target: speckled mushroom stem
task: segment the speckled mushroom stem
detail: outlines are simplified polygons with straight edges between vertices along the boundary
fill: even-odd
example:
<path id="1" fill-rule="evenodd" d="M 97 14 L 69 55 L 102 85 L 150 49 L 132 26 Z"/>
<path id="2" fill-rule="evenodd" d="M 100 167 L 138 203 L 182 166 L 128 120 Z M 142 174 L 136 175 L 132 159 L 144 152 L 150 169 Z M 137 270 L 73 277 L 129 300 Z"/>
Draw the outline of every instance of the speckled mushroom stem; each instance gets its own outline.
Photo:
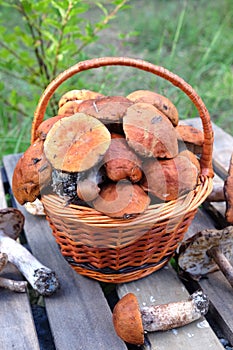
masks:
<path id="1" fill-rule="evenodd" d="M 2 277 L 0 277 L 0 288 L 4 288 L 8 289 L 12 291 L 19 292 L 24 292 L 26 291 L 27 283 L 26 281 L 17 281 L 10 279 Z M 6 266 L 8 261 L 8 257 L 7 254 L 0 252 L 0 271 L 2 271 L 5 267 Z"/>
<path id="2" fill-rule="evenodd" d="M 26 281 L 18 281 L 6 278 L 0 277 L 0 288 L 5 288 L 15 292 L 24 292 L 26 291 L 27 283 Z"/>
<path id="3" fill-rule="evenodd" d="M 59 287 L 59 283 L 55 273 L 45 266 L 40 263 L 28 250 L 8 236 L 0 229 L 0 250 L 2 253 L 6 253 L 8 257 L 8 261 L 15 265 L 24 276 L 34 289 L 38 291 L 42 295 L 48 296 L 54 293 L 57 289 Z"/>
<path id="4" fill-rule="evenodd" d="M 225 276 L 228 281 L 231 285 L 233 288 L 233 267 L 229 261 L 226 257 L 221 251 L 218 247 L 213 247 L 207 251 L 207 253 L 215 262 L 219 267 L 222 272 Z"/>
<path id="5" fill-rule="evenodd" d="M 199 290 L 194 293 L 190 296 L 189 300 L 165 304 L 161 305 L 157 305 L 146 307 L 141 308 L 141 314 L 143 327 L 145 331 L 154 332 L 152 331 L 168 330 L 174 328 L 180 327 L 190 323 L 198 319 L 202 316 L 206 314 L 208 310 L 209 301 L 207 296 L 202 292 L 204 291 Z"/>

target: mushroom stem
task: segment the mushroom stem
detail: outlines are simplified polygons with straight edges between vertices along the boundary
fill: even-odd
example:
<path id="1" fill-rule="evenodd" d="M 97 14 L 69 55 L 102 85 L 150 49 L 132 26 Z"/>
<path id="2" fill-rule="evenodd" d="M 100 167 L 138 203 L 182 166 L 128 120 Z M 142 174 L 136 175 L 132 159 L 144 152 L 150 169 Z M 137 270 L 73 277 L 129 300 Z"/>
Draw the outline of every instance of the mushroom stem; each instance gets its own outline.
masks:
<path id="1" fill-rule="evenodd" d="M 11 238 L 6 235 L 3 230 L 0 229 L 0 252 L 8 254 L 8 261 L 15 265 L 28 281 L 34 289 L 38 291 L 40 294 L 48 296 L 54 293 L 58 287 L 59 283 L 55 274 L 55 273 L 45 266 L 40 263 L 29 251 L 20 244 L 15 241 Z"/>
<path id="2" fill-rule="evenodd" d="M 219 186 L 215 185 L 217 186 L 214 186 L 212 191 L 208 196 L 206 200 L 209 202 L 221 202 L 226 201 L 225 195 L 224 194 L 224 190 L 223 186 L 218 185 Z"/>
<path id="3" fill-rule="evenodd" d="M 207 254 L 212 258 L 219 267 L 222 272 L 225 276 L 228 281 L 231 285 L 233 288 L 233 267 L 229 261 L 223 253 L 218 247 L 213 247 L 207 251 Z"/>
<path id="4" fill-rule="evenodd" d="M 0 287 L 3 288 L 9 289 L 9 290 L 17 292 L 24 292 L 26 291 L 27 283 L 26 281 L 18 281 L 6 278 L 0 277 Z"/>
<path id="5" fill-rule="evenodd" d="M 168 330 L 174 328 L 180 327 L 190 323 L 200 318 L 201 316 L 206 314 L 208 310 L 208 306 L 209 302 L 207 296 L 200 290 L 194 293 L 190 296 L 189 300 L 165 304 L 163 305 L 156 305 L 148 307 L 143 307 L 141 310 L 142 321 L 144 330 L 150 332 L 163 330 Z"/>

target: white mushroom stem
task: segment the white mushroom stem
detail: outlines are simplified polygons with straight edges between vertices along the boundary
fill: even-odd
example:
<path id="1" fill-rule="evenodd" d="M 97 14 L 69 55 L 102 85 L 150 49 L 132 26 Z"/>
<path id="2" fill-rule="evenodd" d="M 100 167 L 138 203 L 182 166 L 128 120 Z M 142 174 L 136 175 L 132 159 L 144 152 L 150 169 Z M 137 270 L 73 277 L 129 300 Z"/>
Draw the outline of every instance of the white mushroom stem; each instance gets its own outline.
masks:
<path id="1" fill-rule="evenodd" d="M 174 328 L 180 327 L 190 323 L 198 319 L 207 313 L 209 304 L 208 297 L 200 290 L 192 294 L 189 300 L 165 304 L 146 307 L 141 308 L 141 313 L 143 328 L 145 331 L 154 332 L 152 331 L 168 330 Z"/>
<path id="2" fill-rule="evenodd" d="M 207 251 L 207 255 L 211 257 L 219 267 L 223 274 L 224 274 L 228 281 L 231 285 L 233 288 L 233 267 L 222 251 L 217 247 L 213 247 Z"/>
<path id="3" fill-rule="evenodd" d="M 12 291 L 19 292 L 24 292 L 26 291 L 27 283 L 26 281 L 18 281 L 6 278 L 0 277 L 0 288 L 4 288 L 8 289 Z"/>
<path id="4" fill-rule="evenodd" d="M 55 273 L 45 266 L 40 263 L 28 250 L 11 238 L 9 237 L 0 229 L 0 252 L 8 254 L 8 261 L 15 265 L 24 276 L 31 285 L 33 289 L 37 290 L 40 294 L 49 296 L 55 292 L 59 286 L 59 283 L 55 274 Z"/>

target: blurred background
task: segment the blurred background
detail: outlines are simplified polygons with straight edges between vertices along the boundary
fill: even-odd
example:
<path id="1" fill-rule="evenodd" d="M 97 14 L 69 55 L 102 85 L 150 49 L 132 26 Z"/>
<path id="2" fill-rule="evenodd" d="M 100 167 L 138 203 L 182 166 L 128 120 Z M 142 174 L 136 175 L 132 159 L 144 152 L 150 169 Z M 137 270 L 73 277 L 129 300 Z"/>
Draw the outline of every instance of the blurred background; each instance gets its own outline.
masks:
<path id="1" fill-rule="evenodd" d="M 0 162 L 3 155 L 25 151 L 30 143 L 30 130 L 34 112 L 40 97 L 46 87 L 58 74 L 81 60 L 104 56 L 125 56 L 143 59 L 164 67 L 183 78 L 196 90 L 203 100 L 214 122 L 233 135 L 233 57 L 232 53 L 233 33 L 233 4 L 231 0 L 218 0 L 214 1 L 202 0 L 134 0 L 96 1 L 64 0 L 60 2 L 49 0 L 0 1 L 0 94 L 1 98 L 0 111 Z M 57 102 L 63 93 L 73 89 L 88 89 L 98 91 L 107 95 L 126 95 L 137 89 L 148 89 L 167 96 L 176 106 L 179 112 L 180 119 L 196 117 L 198 113 L 186 95 L 166 81 L 149 73 L 125 67 L 107 67 L 81 73 L 65 82 L 56 92 L 46 112 L 46 119 L 57 114 Z"/>

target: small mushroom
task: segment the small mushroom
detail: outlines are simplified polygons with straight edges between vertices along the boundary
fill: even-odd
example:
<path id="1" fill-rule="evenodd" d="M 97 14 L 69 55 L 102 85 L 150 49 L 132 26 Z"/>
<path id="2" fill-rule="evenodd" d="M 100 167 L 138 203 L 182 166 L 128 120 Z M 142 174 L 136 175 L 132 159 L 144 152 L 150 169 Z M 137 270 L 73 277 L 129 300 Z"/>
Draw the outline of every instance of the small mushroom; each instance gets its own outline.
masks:
<path id="1" fill-rule="evenodd" d="M 69 101 L 63 105 L 63 106 L 59 108 L 58 113 L 58 115 L 69 116 L 70 116 L 78 112 L 79 110 L 79 105 L 84 101 L 78 100 L 74 100 L 76 101 Z"/>
<path id="2" fill-rule="evenodd" d="M 142 102 L 151 104 L 154 106 L 164 114 L 165 114 L 170 121 L 171 121 L 175 127 L 178 123 L 179 118 L 177 109 L 174 105 L 169 99 L 164 96 L 154 92 L 146 90 L 136 90 L 128 95 L 127 98 L 135 102 Z"/>
<path id="3" fill-rule="evenodd" d="M 142 182 L 142 187 L 156 197 L 163 201 L 167 201 L 174 200 L 184 194 L 189 192 L 195 188 L 197 184 L 198 176 L 198 169 L 188 157 L 179 154 L 178 156 L 172 159 L 155 159 L 151 158 L 146 160 L 143 165 L 143 171 L 145 175 Z"/>
<path id="4" fill-rule="evenodd" d="M 52 169 L 50 164 L 46 158 L 43 151 L 43 141 L 37 139 L 25 152 L 22 156 L 18 161 L 14 170 L 12 181 L 12 187 L 13 193 L 17 201 L 22 205 L 28 202 L 33 202 L 39 197 L 40 193 L 50 182 L 51 174 Z"/>
<path id="5" fill-rule="evenodd" d="M 71 90 L 65 93 L 60 99 L 58 104 L 60 108 L 68 102 L 71 101 L 80 101 L 92 99 L 101 97 L 105 96 L 97 92 L 92 91 L 90 90 L 82 89 L 80 90 Z"/>
<path id="6" fill-rule="evenodd" d="M 164 331 L 186 325 L 198 319 L 207 313 L 209 304 L 208 297 L 200 290 L 192 294 L 187 301 L 173 302 L 171 303 L 140 308 L 137 298 L 133 293 L 126 294 L 115 306 L 113 312 L 113 322 L 115 330 L 119 337 L 126 342 L 131 344 L 140 345 L 144 344 L 144 332 Z"/>
<path id="7" fill-rule="evenodd" d="M 126 139 L 130 147 L 137 153 L 143 157 L 148 157 L 171 158 L 175 157 L 178 153 L 178 143 L 175 129 L 170 121 L 162 112 L 152 105 L 145 103 L 140 103 L 138 102 L 129 107 L 123 119 L 123 127 L 126 137 Z"/>
<path id="8" fill-rule="evenodd" d="M 126 114 L 127 108 L 131 106 L 134 103 L 125 97 L 121 96 L 109 96 L 101 98 L 83 101 L 79 106 L 78 111 L 90 115 L 96 118 L 102 122 L 107 126 L 110 131 L 122 132 L 122 117 Z"/>
<path id="9" fill-rule="evenodd" d="M 44 143 L 44 149 L 45 155 L 54 168 L 60 170 L 68 172 L 80 172 L 85 171 L 96 165 L 102 159 L 110 144 L 111 140 L 111 136 L 104 124 L 95 118 L 82 113 L 77 113 L 69 117 L 63 118 L 56 122 L 50 130 Z"/>
<path id="10" fill-rule="evenodd" d="M 40 294 L 48 296 L 52 294 L 56 291 L 59 286 L 59 283 L 55 274 L 55 273 L 45 266 L 40 263 L 30 252 L 19 243 L 15 241 L 19 236 L 23 228 L 24 222 L 24 217 L 22 213 L 18 210 L 14 208 L 8 208 L 0 210 L 0 249 L 1 253 L 5 253 L 8 257 L 9 262 L 15 265 L 28 281 L 34 289 L 38 291 Z"/>
<path id="11" fill-rule="evenodd" d="M 141 180 L 142 174 L 141 165 L 142 161 L 128 145 L 124 137 L 121 135 L 113 133 L 111 136 L 111 143 L 103 159 L 106 172 L 106 176 L 113 181 L 117 181 L 125 179 L 130 179 L 131 182 L 135 183 Z"/>
<path id="12" fill-rule="evenodd" d="M 230 258 L 233 254 L 233 226 L 229 226 L 221 230 L 213 229 L 209 229 L 198 232 L 180 245 L 178 252 L 178 263 L 181 268 L 190 275 L 193 279 L 198 280 L 202 276 L 214 271 L 219 267 L 233 288 L 233 268 L 229 261 Z"/>
<path id="13" fill-rule="evenodd" d="M 228 172 L 228 174 L 224 182 L 224 186 L 214 186 L 212 191 L 208 197 L 207 196 L 207 201 L 210 202 L 215 202 L 226 201 L 226 207 L 225 216 L 226 220 L 229 224 L 233 224 L 233 156 L 232 154 L 230 161 Z"/>
<path id="14" fill-rule="evenodd" d="M 96 210 L 101 212 L 111 217 L 119 218 L 123 218 L 127 219 L 144 212 L 148 208 L 150 201 L 149 197 L 147 195 L 139 185 L 130 183 L 129 181 L 120 181 L 117 183 L 110 183 L 104 186 L 103 187 L 97 198 L 93 201 L 93 205 Z"/>
<path id="15" fill-rule="evenodd" d="M 202 148 L 204 141 L 204 135 L 202 131 L 190 125 L 184 125 L 180 124 L 182 125 L 177 125 L 175 129 L 177 133 L 178 142 L 180 150 L 185 149 L 183 148 L 188 149 L 194 153 L 197 154 L 201 154 L 202 152 Z"/>
<path id="16" fill-rule="evenodd" d="M 6 288 L 12 291 L 19 292 L 24 292 L 26 291 L 27 283 L 26 281 L 19 281 L 13 280 L 8 278 L 0 277 L 0 288 Z M 7 254 L 3 253 L 0 252 L 0 272 L 3 270 L 6 265 L 8 261 L 8 259 Z"/>
<path id="17" fill-rule="evenodd" d="M 43 121 L 39 126 L 36 132 L 36 136 L 41 140 L 44 141 L 46 138 L 49 131 L 56 122 L 61 119 L 65 117 L 65 115 L 60 114 L 56 116 L 55 116 Z"/>

